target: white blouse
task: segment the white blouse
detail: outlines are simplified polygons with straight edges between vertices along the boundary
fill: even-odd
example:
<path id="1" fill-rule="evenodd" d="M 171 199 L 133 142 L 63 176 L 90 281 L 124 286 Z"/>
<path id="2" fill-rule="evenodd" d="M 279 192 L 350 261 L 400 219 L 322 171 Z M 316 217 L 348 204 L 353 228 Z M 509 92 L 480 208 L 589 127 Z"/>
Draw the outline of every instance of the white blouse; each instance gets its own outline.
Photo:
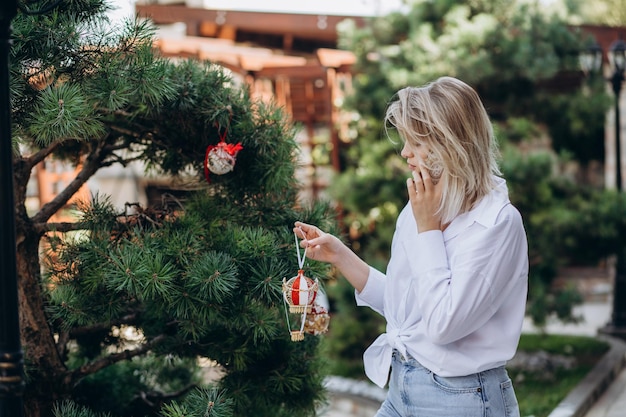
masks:
<path id="1" fill-rule="evenodd" d="M 509 200 L 505 181 L 497 177 L 497 187 L 472 210 L 454 219 L 444 231 L 434 230 L 419 233 L 409 204 L 405 207 L 398 218 L 386 275 L 371 267 L 367 282 L 361 293 L 355 293 L 357 305 L 370 307 L 384 316 L 387 322 L 386 332 L 379 336 L 363 355 L 366 375 L 381 388 L 387 383 L 393 348 L 405 355 L 409 354 L 434 373 L 445 377 L 468 375 L 503 365 L 512 358 L 517 348 L 524 318 L 528 284 L 528 250 L 526 236 L 521 216 Z"/>

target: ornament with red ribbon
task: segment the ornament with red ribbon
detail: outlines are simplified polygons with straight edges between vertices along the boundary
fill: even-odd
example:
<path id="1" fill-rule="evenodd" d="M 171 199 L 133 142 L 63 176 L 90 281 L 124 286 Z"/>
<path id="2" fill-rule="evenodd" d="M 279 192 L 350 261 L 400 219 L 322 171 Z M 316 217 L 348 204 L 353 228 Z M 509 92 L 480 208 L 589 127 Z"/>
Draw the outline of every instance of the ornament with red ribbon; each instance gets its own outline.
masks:
<path id="1" fill-rule="evenodd" d="M 233 171 L 235 165 L 237 153 L 243 149 L 243 147 L 240 142 L 236 144 L 230 144 L 226 142 L 226 136 L 228 131 L 227 127 L 220 136 L 220 142 L 215 145 L 209 145 L 206 150 L 204 164 L 204 172 L 207 182 L 211 182 L 209 172 L 219 175 L 223 175 L 232 171 Z"/>

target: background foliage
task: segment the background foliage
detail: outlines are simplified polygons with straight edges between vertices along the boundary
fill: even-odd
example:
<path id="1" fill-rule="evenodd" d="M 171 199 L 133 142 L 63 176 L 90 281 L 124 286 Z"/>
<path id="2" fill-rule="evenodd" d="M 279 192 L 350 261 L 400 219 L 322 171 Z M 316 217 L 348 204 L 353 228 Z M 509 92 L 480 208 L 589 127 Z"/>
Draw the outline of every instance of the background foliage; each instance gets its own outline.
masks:
<path id="1" fill-rule="evenodd" d="M 619 208 L 624 196 L 601 189 L 601 183 L 594 179 L 594 168 L 603 163 L 605 114 L 611 102 L 601 77 L 585 79 L 578 66 L 578 54 L 589 43 L 589 37 L 569 24 L 581 16 L 581 5 L 576 2 L 564 2 L 546 7 L 539 2 L 473 0 L 464 2 L 436 0 L 407 2 L 412 6 L 407 13 L 396 13 L 375 19 L 366 28 L 358 28 L 347 21 L 342 28 L 340 45 L 356 53 L 357 58 L 354 95 L 347 101 L 347 108 L 356 114 L 353 133 L 344 139 L 350 143 L 343 155 L 345 169 L 335 182 L 330 193 L 341 202 L 348 235 L 353 248 L 371 263 L 384 270 L 397 215 L 406 202 L 405 181 L 407 170 L 396 145 L 384 135 L 381 123 L 388 102 L 397 90 L 407 85 L 422 85 L 442 75 L 457 76 L 477 89 L 492 119 L 502 151 L 501 168 L 509 186 L 511 200 L 522 213 L 529 240 L 531 268 L 530 279 L 529 314 L 540 327 L 552 313 L 565 321 L 577 319 L 571 314 L 571 307 L 582 300 L 579 293 L 571 288 L 553 289 L 552 283 L 560 266 L 576 264 L 595 265 L 623 245 L 616 232 L 625 228 Z M 363 335 L 362 350 L 375 338 L 382 325 L 380 318 L 372 314 Z M 353 295 L 338 281 L 331 291 L 346 301 Z M 349 314 L 342 314 L 340 320 L 347 320 L 333 336 L 344 340 L 344 327 L 349 328 Z M 348 358 L 338 349 L 337 363 Z"/>

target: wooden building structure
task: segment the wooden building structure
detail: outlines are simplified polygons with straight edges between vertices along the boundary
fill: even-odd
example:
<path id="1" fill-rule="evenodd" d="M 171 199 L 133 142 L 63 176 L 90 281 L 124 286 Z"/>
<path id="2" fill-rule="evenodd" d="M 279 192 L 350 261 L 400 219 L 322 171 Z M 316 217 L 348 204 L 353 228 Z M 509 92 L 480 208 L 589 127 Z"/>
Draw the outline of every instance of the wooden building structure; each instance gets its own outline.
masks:
<path id="1" fill-rule="evenodd" d="M 351 52 L 336 49 L 338 24 L 349 17 L 358 25 L 365 24 L 365 17 L 218 10 L 190 7 L 184 4 L 136 4 L 136 11 L 139 16 L 149 19 L 156 25 L 165 28 L 169 25 L 184 23 L 185 34 L 180 35 L 158 35 L 156 45 L 166 57 L 192 57 L 213 62 L 225 67 L 248 86 L 253 97 L 275 102 L 284 109 L 294 122 L 303 128 L 298 138 L 302 151 L 302 181 L 309 197 L 314 198 L 325 188 L 332 171 L 341 171 L 339 149 L 342 143 L 341 132 L 346 131 L 340 109 L 344 96 L 350 93 L 352 82 L 351 67 L 356 58 Z"/>

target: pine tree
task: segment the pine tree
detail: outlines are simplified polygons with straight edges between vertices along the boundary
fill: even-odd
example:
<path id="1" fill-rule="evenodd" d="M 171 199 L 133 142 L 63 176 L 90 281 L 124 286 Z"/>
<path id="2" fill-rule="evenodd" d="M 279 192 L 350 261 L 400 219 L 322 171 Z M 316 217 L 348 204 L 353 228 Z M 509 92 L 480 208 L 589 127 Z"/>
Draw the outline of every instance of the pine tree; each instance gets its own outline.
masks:
<path id="1" fill-rule="evenodd" d="M 319 337 L 309 336 L 297 344 L 290 340 L 281 290 L 282 279 L 294 276 L 298 268 L 292 225 L 295 220 L 310 221 L 332 230 L 331 209 L 321 203 L 306 209 L 299 204 L 295 176 L 297 150 L 293 129 L 282 110 L 252 100 L 246 90 L 217 65 L 189 60 L 176 63 L 158 56 L 153 49 L 153 29 L 145 22 L 133 21 L 113 31 L 104 24 L 105 0 L 64 0 L 52 12 L 39 16 L 18 15 L 13 22 L 11 81 L 18 267 L 22 341 L 26 357 L 27 384 L 24 400 L 27 417 L 72 417 L 89 415 L 236 416 L 314 416 L 316 404 L 323 400 L 323 368 L 317 355 Z M 92 201 L 74 206 L 79 218 L 74 222 L 53 222 L 53 215 L 66 207 L 72 196 L 101 168 L 141 160 L 149 169 L 194 186 L 184 199 L 169 198 L 156 207 L 130 207 L 122 213 L 105 196 L 95 195 Z M 77 176 L 50 202 L 32 213 L 26 206 L 26 189 L 34 167 L 53 158 L 78 166 Z M 222 142 L 241 145 L 233 171 L 222 175 L 204 171 L 206 150 Z M 197 358 L 213 359 L 223 370 L 223 376 L 207 386 L 197 372 Z M 327 272 L 324 265 L 306 263 L 306 275 L 323 279 Z"/>

